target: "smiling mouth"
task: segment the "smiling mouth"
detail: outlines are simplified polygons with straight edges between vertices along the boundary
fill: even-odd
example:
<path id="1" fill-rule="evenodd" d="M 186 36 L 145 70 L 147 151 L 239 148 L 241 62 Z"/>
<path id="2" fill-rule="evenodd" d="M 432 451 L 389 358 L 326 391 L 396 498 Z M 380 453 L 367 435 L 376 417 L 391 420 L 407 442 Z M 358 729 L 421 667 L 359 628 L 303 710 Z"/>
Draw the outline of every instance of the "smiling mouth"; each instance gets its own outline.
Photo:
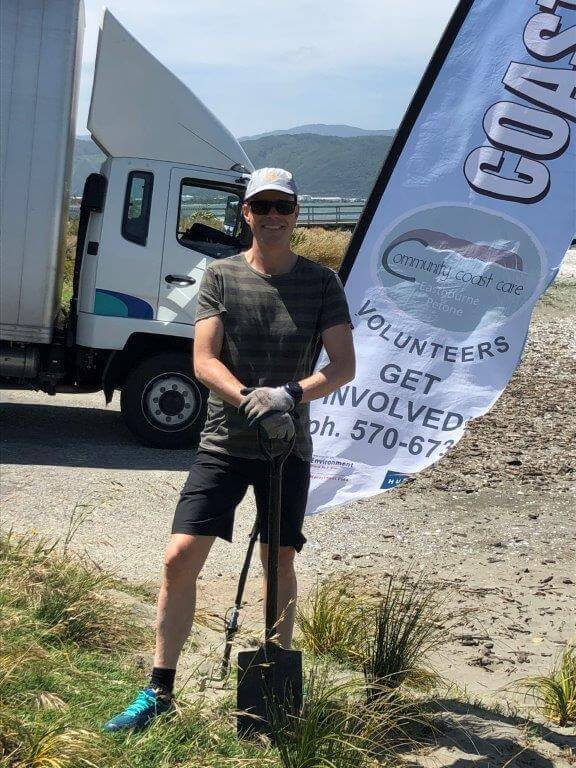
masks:
<path id="1" fill-rule="evenodd" d="M 285 228 L 283 225 L 262 224 L 261 227 L 263 229 L 277 230 L 281 230 Z"/>

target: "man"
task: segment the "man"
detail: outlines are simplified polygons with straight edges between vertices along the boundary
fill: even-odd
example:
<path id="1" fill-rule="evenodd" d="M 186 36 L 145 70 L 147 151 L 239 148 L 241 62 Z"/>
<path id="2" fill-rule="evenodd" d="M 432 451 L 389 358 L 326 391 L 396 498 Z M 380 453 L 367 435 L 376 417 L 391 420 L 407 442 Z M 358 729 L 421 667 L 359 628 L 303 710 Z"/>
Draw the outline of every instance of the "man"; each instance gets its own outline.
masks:
<path id="1" fill-rule="evenodd" d="M 235 510 L 249 486 L 253 484 L 260 521 L 260 553 L 264 571 L 264 595 L 266 590 L 268 470 L 258 445 L 256 424 L 261 426 L 271 439 L 295 437 L 294 449 L 284 464 L 279 569 L 278 610 L 282 618 L 278 626 L 279 643 L 287 649 L 291 646 L 297 589 L 293 558 L 306 541 L 301 531 L 308 492 L 312 446 L 309 427 L 309 401 L 329 394 L 355 377 L 355 361 L 348 307 L 342 285 L 333 271 L 292 252 L 289 242 L 298 217 L 297 190 L 291 174 L 283 169 L 264 168 L 254 172 L 247 187 L 242 212 L 253 233 L 253 245 L 246 252 L 214 262 L 207 267 L 199 292 L 195 328 L 194 373 L 210 390 L 207 417 L 196 456 L 178 502 L 170 539 L 166 552 L 164 577 L 158 600 L 156 654 L 150 683 L 126 710 L 103 726 L 109 731 L 144 727 L 157 715 L 170 709 L 177 661 L 193 622 L 197 579 L 216 536 L 231 541 Z M 331 362 L 311 376 L 312 363 L 319 336 Z"/>

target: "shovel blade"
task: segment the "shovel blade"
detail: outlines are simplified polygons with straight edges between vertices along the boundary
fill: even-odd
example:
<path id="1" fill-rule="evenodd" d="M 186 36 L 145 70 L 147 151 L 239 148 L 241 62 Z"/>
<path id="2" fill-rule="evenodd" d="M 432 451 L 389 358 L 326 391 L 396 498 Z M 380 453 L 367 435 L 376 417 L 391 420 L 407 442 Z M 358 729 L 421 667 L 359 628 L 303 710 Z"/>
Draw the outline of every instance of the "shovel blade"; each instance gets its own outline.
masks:
<path id="1" fill-rule="evenodd" d="M 238 676 L 237 699 L 238 719 L 237 723 L 238 735 L 243 738 L 265 733 L 273 742 L 274 738 L 274 723 L 280 715 L 281 719 L 290 714 L 295 715 L 300 712 L 302 705 L 302 655 L 300 651 L 285 650 L 272 642 L 255 651 L 246 651 L 238 653 Z"/>

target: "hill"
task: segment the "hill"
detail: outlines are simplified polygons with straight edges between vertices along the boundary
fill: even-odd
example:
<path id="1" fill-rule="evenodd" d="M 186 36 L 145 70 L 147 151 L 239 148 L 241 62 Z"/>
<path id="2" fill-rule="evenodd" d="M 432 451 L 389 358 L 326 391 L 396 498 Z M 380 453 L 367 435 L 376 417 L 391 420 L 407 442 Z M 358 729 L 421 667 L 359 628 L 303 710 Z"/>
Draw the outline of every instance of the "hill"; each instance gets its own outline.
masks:
<path id="1" fill-rule="evenodd" d="M 311 134 L 298 134 L 265 137 L 241 142 L 244 149 L 256 167 L 274 166 L 287 168 L 294 173 L 301 193 L 318 196 L 368 197 L 392 141 L 391 136 L 367 136 L 346 138 Z"/>
<path id="2" fill-rule="evenodd" d="M 308 124 L 286 129 L 281 129 L 254 135 L 241 137 L 240 141 L 263 138 L 270 136 L 309 133 L 328 136 L 336 136 L 346 138 L 371 135 L 377 135 L 394 136 L 395 129 L 375 130 L 369 130 L 343 124 L 321 124 Z"/>
<path id="3" fill-rule="evenodd" d="M 287 168 L 293 172 L 298 182 L 301 194 L 320 196 L 365 197 L 369 194 L 392 140 L 391 135 L 375 135 L 344 137 L 306 133 L 282 134 L 249 139 L 240 142 L 256 167 L 270 166 Z M 90 138 L 76 137 L 72 183 L 72 195 L 81 195 L 85 178 L 89 173 L 98 171 L 104 156 Z"/>

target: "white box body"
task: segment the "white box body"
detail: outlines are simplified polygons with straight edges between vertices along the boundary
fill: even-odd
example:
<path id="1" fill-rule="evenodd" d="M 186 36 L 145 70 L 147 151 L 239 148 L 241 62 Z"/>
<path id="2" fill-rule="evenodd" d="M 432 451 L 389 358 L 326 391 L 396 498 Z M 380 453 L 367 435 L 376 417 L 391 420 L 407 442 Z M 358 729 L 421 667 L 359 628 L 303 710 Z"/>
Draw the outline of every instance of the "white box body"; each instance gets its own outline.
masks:
<path id="1" fill-rule="evenodd" d="M 1 132 L 2 222 L 0 240 L 0 338 L 13 341 L 48 343 L 52 338 L 54 320 L 59 308 L 63 269 L 77 98 L 84 24 L 83 0 L 2 0 L 1 107 Z"/>

